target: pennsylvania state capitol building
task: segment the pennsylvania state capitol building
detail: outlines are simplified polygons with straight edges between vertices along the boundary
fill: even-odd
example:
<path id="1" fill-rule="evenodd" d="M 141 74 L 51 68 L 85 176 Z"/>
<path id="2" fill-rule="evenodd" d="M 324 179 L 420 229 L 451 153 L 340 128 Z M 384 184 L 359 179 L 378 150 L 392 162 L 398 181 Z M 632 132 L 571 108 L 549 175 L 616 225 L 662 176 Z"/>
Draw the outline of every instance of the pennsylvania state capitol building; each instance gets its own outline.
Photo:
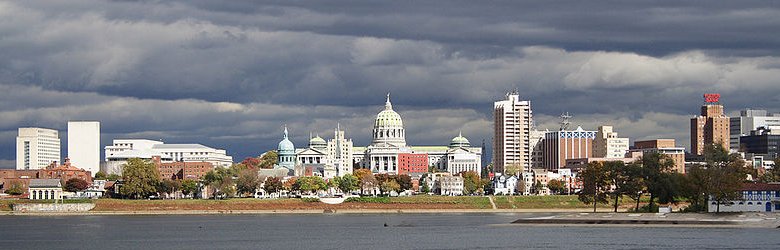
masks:
<path id="1" fill-rule="evenodd" d="M 355 147 L 351 139 L 345 138 L 345 133 L 337 124 L 333 139 L 326 140 L 318 136 L 311 137 L 307 148 L 295 148 L 293 143 L 289 140 L 286 127 L 283 140 L 279 143 L 278 154 L 278 168 L 287 168 L 289 175 L 302 176 L 321 176 L 327 179 L 352 173 L 354 168 L 364 168 L 369 169 L 374 173 L 403 174 L 419 176 L 429 171 L 429 167 L 434 167 L 437 171 L 455 174 L 467 171 L 473 171 L 480 175 L 482 151 L 481 147 L 472 147 L 468 139 L 460 134 L 452 139 L 447 146 L 409 146 L 406 142 L 406 135 L 401 116 L 394 111 L 388 94 L 384 109 L 377 114 L 372 132 L 372 143 L 365 147 Z"/>

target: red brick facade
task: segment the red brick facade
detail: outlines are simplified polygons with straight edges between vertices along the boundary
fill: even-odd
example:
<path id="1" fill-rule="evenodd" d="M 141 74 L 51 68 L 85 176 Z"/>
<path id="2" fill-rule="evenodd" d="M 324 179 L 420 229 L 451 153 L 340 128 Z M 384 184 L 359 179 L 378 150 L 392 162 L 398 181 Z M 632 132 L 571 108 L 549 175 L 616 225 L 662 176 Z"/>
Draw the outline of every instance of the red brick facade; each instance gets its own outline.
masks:
<path id="1" fill-rule="evenodd" d="M 210 171 L 214 169 L 213 163 L 205 162 L 181 162 L 161 163 L 159 157 L 155 157 L 153 160 L 157 168 L 161 178 L 164 179 L 180 180 L 183 179 L 199 179 L 204 176 Z"/>
<path id="2" fill-rule="evenodd" d="M 60 179 L 63 184 L 69 179 L 74 178 L 82 179 L 92 184 L 92 172 L 84 170 L 71 165 L 69 159 L 66 158 L 65 164 L 59 165 L 54 162 L 44 169 L 34 170 L 14 170 L 10 169 L 6 170 L 0 170 L 0 185 L 2 185 L 0 192 L 4 192 L 13 182 L 19 182 L 25 191 L 27 190 L 30 179 Z"/>
<path id="3" fill-rule="evenodd" d="M 399 164 L 398 173 L 399 175 L 403 174 L 422 173 L 427 173 L 429 165 L 428 160 L 428 154 L 418 154 L 402 153 L 398 155 L 398 160 Z"/>

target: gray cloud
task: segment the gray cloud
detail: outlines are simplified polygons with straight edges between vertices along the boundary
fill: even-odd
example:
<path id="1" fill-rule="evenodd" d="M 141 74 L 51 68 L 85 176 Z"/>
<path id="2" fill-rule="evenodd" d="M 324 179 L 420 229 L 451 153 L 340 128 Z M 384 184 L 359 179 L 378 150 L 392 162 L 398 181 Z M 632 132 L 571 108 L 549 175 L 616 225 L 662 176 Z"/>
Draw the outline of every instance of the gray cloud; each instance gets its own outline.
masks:
<path id="1" fill-rule="evenodd" d="M 721 92 L 728 111 L 754 106 L 780 111 L 780 98 L 773 94 L 780 90 L 780 36 L 774 31 L 780 24 L 780 9 L 767 2 L 709 2 L 704 6 L 675 2 L 530 2 L 520 1 L 483 3 L 470 1 L 409 3 L 341 1 L 335 3 L 274 1 L 176 1 L 172 2 L 75 0 L 65 3 L 54 1 L 0 2 L 0 159 L 13 160 L 15 128 L 22 126 L 41 126 L 63 129 L 68 119 L 93 119 L 103 121 L 104 143 L 115 137 L 142 137 L 177 142 L 200 142 L 226 148 L 239 159 L 275 147 L 281 126 L 288 123 L 296 143 L 304 144 L 310 131 L 325 135 L 339 122 L 360 145 L 368 143 L 373 115 L 382 108 L 384 93 L 391 92 L 395 106 L 406 121 L 410 144 L 444 144 L 460 130 L 475 143 L 490 142 L 491 101 L 502 98 L 505 91 L 517 88 L 525 99 L 532 100 L 539 128 L 555 129 L 557 114 L 568 111 L 591 130 L 600 124 L 613 124 L 622 135 L 637 139 L 670 137 L 687 146 L 687 118 L 698 110 L 703 92 Z"/>

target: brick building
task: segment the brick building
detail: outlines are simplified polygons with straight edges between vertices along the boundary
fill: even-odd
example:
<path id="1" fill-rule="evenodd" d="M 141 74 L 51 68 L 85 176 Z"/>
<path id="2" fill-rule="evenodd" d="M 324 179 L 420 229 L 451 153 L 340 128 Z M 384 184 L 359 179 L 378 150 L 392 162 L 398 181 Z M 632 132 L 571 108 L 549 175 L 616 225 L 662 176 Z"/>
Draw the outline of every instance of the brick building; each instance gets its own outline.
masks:
<path id="1" fill-rule="evenodd" d="M 71 165 L 70 161 L 67 157 L 64 164 L 60 165 L 54 162 L 45 168 L 36 170 L 16 170 L 8 169 L 0 170 L 0 191 L 4 192 L 11 184 L 16 182 L 21 184 L 23 189 L 26 190 L 29 188 L 29 184 L 31 180 L 42 179 L 58 179 L 63 185 L 68 179 L 75 178 L 83 179 L 89 183 L 92 183 L 92 173 L 83 169 Z"/>
<path id="2" fill-rule="evenodd" d="M 153 157 L 153 161 L 158 170 L 161 178 L 164 179 L 180 180 L 185 179 L 199 179 L 204 176 L 210 171 L 214 169 L 214 165 L 210 162 L 185 162 L 181 161 L 166 163 L 162 163 L 159 156 Z"/>
<path id="3" fill-rule="evenodd" d="M 409 174 L 409 175 L 417 173 L 418 174 L 427 173 L 429 167 L 428 156 L 429 155 L 425 154 L 400 153 L 398 156 L 399 165 L 398 174 Z"/>

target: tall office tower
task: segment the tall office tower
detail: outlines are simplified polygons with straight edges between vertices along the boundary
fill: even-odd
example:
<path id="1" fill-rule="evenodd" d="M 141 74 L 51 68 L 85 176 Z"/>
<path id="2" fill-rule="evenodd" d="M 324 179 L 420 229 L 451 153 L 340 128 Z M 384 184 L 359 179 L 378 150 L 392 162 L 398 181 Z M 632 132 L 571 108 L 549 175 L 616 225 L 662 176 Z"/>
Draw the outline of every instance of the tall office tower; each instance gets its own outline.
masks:
<path id="1" fill-rule="evenodd" d="M 701 114 L 691 119 L 691 153 L 695 155 L 703 155 L 704 151 L 705 145 L 713 144 L 717 143 L 722 145 L 725 149 L 729 149 L 730 135 L 730 122 L 729 117 L 725 116 L 723 106 L 719 104 L 720 94 L 704 94 L 704 104 L 701 108 Z"/>
<path id="2" fill-rule="evenodd" d="M 730 149 L 733 151 L 743 151 L 740 147 L 740 137 L 751 135 L 751 131 L 756 130 L 761 127 L 774 131 L 780 131 L 780 114 L 776 113 L 770 113 L 765 110 L 746 109 L 741 111 L 739 117 L 730 117 Z"/>
<path id="3" fill-rule="evenodd" d="M 629 138 L 619 138 L 617 132 L 613 132 L 613 126 L 600 126 L 597 131 L 595 139 L 593 142 L 593 152 L 592 157 L 597 158 L 624 158 L 626 153 L 629 149 Z"/>
<path id="4" fill-rule="evenodd" d="M 100 123 L 96 121 L 68 121 L 68 157 L 70 160 L 71 164 L 79 168 L 89 171 L 93 174 L 97 173 L 100 169 Z"/>
<path id="5" fill-rule="evenodd" d="M 41 169 L 46 167 L 53 162 L 60 161 L 61 156 L 60 145 L 60 139 L 57 130 L 33 127 L 18 128 L 18 135 L 16 139 L 16 170 L 26 170 Z"/>
<path id="6" fill-rule="evenodd" d="M 503 173 L 507 165 L 520 164 L 526 171 L 530 171 L 531 166 L 532 150 L 530 147 L 530 131 L 533 126 L 531 105 L 530 101 L 521 101 L 517 92 L 506 93 L 506 100 L 494 102 L 494 128 L 493 151 L 493 171 L 497 173 Z"/>

